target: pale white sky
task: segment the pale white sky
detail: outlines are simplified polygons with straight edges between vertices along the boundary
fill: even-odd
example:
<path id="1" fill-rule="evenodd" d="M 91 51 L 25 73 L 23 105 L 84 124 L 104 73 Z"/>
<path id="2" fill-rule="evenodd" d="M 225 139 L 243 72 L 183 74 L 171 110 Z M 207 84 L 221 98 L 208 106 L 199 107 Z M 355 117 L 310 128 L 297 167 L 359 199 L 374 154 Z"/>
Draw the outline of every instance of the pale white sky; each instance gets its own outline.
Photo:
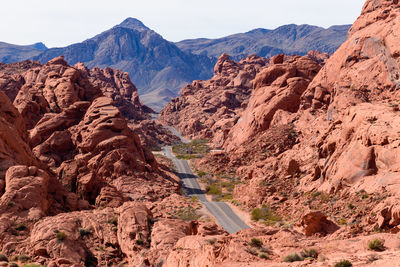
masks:
<path id="1" fill-rule="evenodd" d="M 308 24 L 326 27 L 342 24 L 352 24 L 359 15 L 365 0 L 288 0 L 284 1 L 270 0 L 62 0 L 1 0 L 0 26 L 0 41 L 17 44 L 30 44 L 41 41 L 49 47 L 64 46 L 87 39 L 118 24 L 128 17 L 133 17 L 142 21 L 145 25 L 159 33 L 166 39 L 172 41 L 179 41 L 184 39 L 201 37 L 214 38 L 258 28 L 272 29 L 285 24 Z"/>

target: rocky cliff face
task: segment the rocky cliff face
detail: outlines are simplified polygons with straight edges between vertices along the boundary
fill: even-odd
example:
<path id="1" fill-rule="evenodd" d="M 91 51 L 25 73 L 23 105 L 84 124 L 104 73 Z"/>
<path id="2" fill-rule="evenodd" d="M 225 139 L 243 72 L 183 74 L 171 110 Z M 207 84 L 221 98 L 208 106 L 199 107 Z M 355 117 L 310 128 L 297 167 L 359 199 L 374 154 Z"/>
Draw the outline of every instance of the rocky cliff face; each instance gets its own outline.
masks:
<path id="1" fill-rule="evenodd" d="M 299 229 L 306 235 L 325 235 L 324 244 L 330 243 L 339 236 L 343 239 L 341 245 L 347 247 L 346 238 L 359 237 L 377 231 L 388 232 L 380 238 L 389 243 L 397 235 L 389 234 L 399 232 L 398 207 L 399 199 L 398 162 L 398 70 L 399 64 L 397 34 L 400 5 L 398 1 L 372 1 L 367 1 L 360 16 L 349 31 L 348 39 L 322 67 L 317 63 L 321 61 L 304 57 L 291 57 L 270 63 L 259 72 L 253 81 L 253 88 L 247 104 L 226 136 L 223 145 L 224 151 L 212 153 L 195 164 L 198 169 L 217 174 L 226 173 L 233 169 L 241 180 L 233 191 L 233 201 L 248 211 L 266 206 L 283 218 L 283 222 L 295 222 L 294 229 Z M 359 254 L 355 257 L 333 250 L 327 264 L 334 264 L 333 257 L 349 257 L 353 263 L 362 265 L 375 264 L 392 265 L 396 252 L 392 247 L 388 247 L 385 255 L 371 264 L 366 257 Z M 363 244 L 356 245 L 360 251 L 366 251 L 368 240 Z M 174 255 L 174 262 L 190 258 L 180 255 Z M 198 256 L 206 251 L 194 253 L 191 257 Z M 323 252 L 325 245 L 316 243 Z M 264 222 L 270 225 L 273 216 Z M 235 264 L 221 259 L 227 265 Z M 206 258 L 218 262 L 214 257 Z M 233 72 L 236 67 L 230 66 Z"/>
<path id="2" fill-rule="evenodd" d="M 7 257 L 21 261 L 25 259 L 49 266 L 106 266 L 124 264 L 131 266 L 333 266 L 344 258 L 359 266 L 393 266 L 398 263 L 399 201 L 398 161 L 399 129 L 397 90 L 397 61 L 396 38 L 400 5 L 398 1 L 368 0 L 344 45 L 322 66 L 326 56 L 313 53 L 306 57 L 281 55 L 268 60 L 252 56 L 240 62 L 231 61 L 227 55 L 222 56 L 215 68 L 215 76 L 210 81 L 196 82 L 184 90 L 182 96 L 169 105 L 162 118 L 188 130 L 187 135 L 196 136 L 195 127 L 178 121 L 178 115 L 191 116 L 203 124 L 199 135 L 211 134 L 212 140 L 219 140 L 224 151 L 214 152 L 195 164 L 198 169 L 207 166 L 206 171 L 222 174 L 233 168 L 240 180 L 233 185 L 233 203 L 262 219 L 252 223 L 253 227 L 230 236 L 213 223 L 181 220 L 176 214 L 186 207 L 199 208 L 201 204 L 173 193 L 179 188 L 176 179 L 142 145 L 111 98 L 104 96 L 115 84 L 119 89 L 109 94 L 117 99 L 132 99 L 134 91 L 125 78 L 112 70 L 89 72 L 81 65 L 71 67 L 60 57 L 44 65 L 34 67 L 23 73 L 24 83 L 14 100 L 15 108 L 4 93 L 0 93 L 0 249 Z M 219 110 L 225 110 L 235 121 L 219 135 L 215 125 L 224 120 Z M 304 256 L 304 261 L 297 263 L 284 262 L 301 256 L 284 257 L 295 252 Z M 364 44 L 358 47 L 358 41 L 374 39 L 379 45 Z M 375 248 L 369 244 L 375 239 L 384 244 Z M 370 249 L 384 250 L 376 256 Z M 225 90 L 234 92 L 232 97 L 227 97 Z M 208 124 L 206 117 L 216 121 Z M 95 82 L 95 74 L 101 77 Z"/>
<path id="3" fill-rule="evenodd" d="M 138 175 L 145 177 L 144 173 L 157 173 L 157 164 L 151 153 L 142 147 L 139 138 L 129 127 L 125 118 L 118 107 L 132 118 L 140 120 L 146 110 L 141 104 L 138 98 L 136 88 L 123 73 L 109 69 L 101 70 L 95 69 L 90 72 L 81 64 L 76 68 L 69 66 L 61 56 L 50 61 L 46 65 L 31 69 L 25 74 L 26 83 L 19 91 L 14 103 L 17 108 L 26 120 L 26 126 L 29 131 L 29 142 L 36 157 L 48 166 L 56 169 L 61 182 L 71 190 L 83 196 L 93 204 L 104 200 L 99 194 L 107 189 L 101 189 L 112 181 L 114 192 L 121 192 L 135 180 L 129 181 L 128 177 L 139 179 Z M 130 194 L 134 195 L 133 189 Z"/>
<path id="4" fill-rule="evenodd" d="M 232 61 L 227 54 L 221 55 L 214 69 L 215 74 L 213 78 L 207 81 L 196 81 L 182 89 L 181 96 L 172 100 L 163 110 L 160 115 L 160 121 L 175 127 L 184 134 L 192 138 L 205 138 L 210 140 L 214 147 L 223 147 L 225 143 L 232 143 L 235 147 L 240 138 L 248 138 L 256 132 L 268 128 L 276 111 L 281 109 L 296 112 L 300 104 L 300 98 L 308 84 L 317 73 L 328 56 L 314 51 L 305 57 L 290 57 L 282 55 L 275 56 L 269 60 L 253 55 L 247 57 L 239 62 Z M 235 138 L 227 138 L 230 133 Z"/>
<path id="5" fill-rule="evenodd" d="M 162 200 L 165 205 L 171 206 L 184 198 L 174 194 L 179 188 L 177 177 L 162 164 L 158 164 L 152 153 L 142 145 L 138 135 L 128 127 L 128 122 L 118 107 L 125 112 L 133 124 L 144 117 L 148 109 L 139 102 L 136 89 L 125 73 L 110 69 L 89 71 L 84 65 L 69 66 L 60 56 L 43 65 L 33 62 L 26 62 L 1 67 L 5 78 L 12 82 L 15 74 L 22 77 L 22 85 L 14 87 L 16 94 L 13 105 L 8 97 L 0 90 L 0 249 L 10 260 L 35 262 L 52 266 L 99 266 L 114 265 L 126 262 L 131 266 L 162 261 L 179 237 L 198 234 L 194 225 L 180 221 L 174 222 L 175 217 L 156 210 L 151 212 Z M 152 253 L 163 256 L 147 259 L 143 252 L 153 246 L 150 239 L 157 240 L 157 225 L 153 226 L 154 216 L 163 221 L 160 227 L 171 225 L 170 236 L 166 236 L 165 243 L 152 248 Z"/>
<path id="6" fill-rule="evenodd" d="M 398 1 L 367 1 L 361 15 L 351 28 L 348 39 L 326 63 L 318 73 L 320 67 L 309 59 L 299 58 L 269 67 L 260 72 L 254 80 L 255 87 L 246 109 L 241 115 L 240 119 L 230 131 L 225 143 L 227 154 L 211 155 L 206 162 L 218 168 L 217 162 L 225 162 L 225 166 L 236 167 L 237 173 L 247 185 L 239 185 L 235 191 L 236 197 L 246 205 L 252 207 L 264 204 L 275 205 L 278 210 L 283 207 L 291 207 L 297 199 L 301 199 L 311 191 L 326 192 L 331 199 L 337 196 L 346 201 L 351 203 L 360 191 L 390 199 L 375 208 L 371 206 L 357 210 L 361 219 L 356 226 L 368 232 L 373 228 L 391 229 L 397 225 L 392 204 L 398 202 L 398 183 L 395 177 L 397 162 L 397 87 L 398 65 L 396 45 L 393 28 L 397 24 L 398 10 Z M 357 216 L 337 207 L 348 220 L 357 220 Z M 378 215 L 368 214 L 368 209 L 374 209 Z M 279 206 L 280 201 L 288 204 Z M 308 207 L 317 208 L 311 203 Z"/>
<path id="7" fill-rule="evenodd" d="M 182 89 L 181 97 L 172 100 L 163 110 L 160 115 L 160 121 L 174 126 L 185 135 L 192 137 L 213 139 L 216 147 L 221 146 L 229 130 L 236 122 L 239 118 L 239 114 L 246 106 L 251 93 L 253 84 L 252 82 L 256 74 L 264 67 L 268 64 L 268 60 L 257 56 L 250 56 L 239 62 L 232 61 L 227 54 L 223 54 L 219 59 L 214 69 L 214 76 L 211 80 L 205 81 L 196 81 Z"/>

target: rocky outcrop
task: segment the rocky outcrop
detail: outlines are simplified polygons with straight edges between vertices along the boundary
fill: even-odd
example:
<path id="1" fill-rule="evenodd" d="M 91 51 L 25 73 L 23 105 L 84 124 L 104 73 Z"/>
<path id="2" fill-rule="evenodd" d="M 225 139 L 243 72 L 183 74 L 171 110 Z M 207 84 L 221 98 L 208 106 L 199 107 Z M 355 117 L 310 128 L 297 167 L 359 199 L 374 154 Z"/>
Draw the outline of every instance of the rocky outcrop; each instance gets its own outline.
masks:
<path id="1" fill-rule="evenodd" d="M 206 138 L 211 139 L 215 146 L 221 146 L 227 134 L 239 118 L 240 113 L 246 106 L 252 90 L 253 80 L 258 72 L 268 64 L 268 60 L 257 56 L 250 56 L 239 62 L 232 61 L 227 54 L 222 54 L 214 68 L 215 75 L 211 80 L 205 81 L 196 81 L 182 89 L 181 96 L 172 100 L 163 110 L 160 115 L 160 121 L 167 124 L 172 125 L 185 135 L 194 138 Z"/>
<path id="2" fill-rule="evenodd" d="M 146 205 L 162 200 L 179 189 L 178 180 L 163 164 L 160 168 L 152 153 L 143 146 L 138 136 L 128 125 L 128 121 L 114 103 L 113 97 L 123 111 L 126 106 L 131 107 L 131 125 L 137 120 L 147 119 L 146 108 L 139 102 L 136 89 L 125 74 L 118 71 L 95 69 L 92 75 L 82 64 L 71 68 L 61 56 L 43 65 L 35 65 L 19 71 L 25 80 L 14 101 L 17 110 L 6 95 L 0 91 L 0 167 L 0 250 L 7 255 L 26 255 L 33 261 L 47 266 L 98 265 L 116 265 L 126 261 L 132 266 L 149 260 L 141 256 L 145 248 L 150 247 L 152 216 Z M 167 245 L 157 247 L 154 255 L 168 255 L 168 247 L 174 246 L 174 239 Z M 131 239 L 133 229 L 137 229 L 137 238 Z M 142 232 L 147 243 L 140 245 Z M 134 254 L 129 251 L 134 247 L 138 248 Z M 131 225 L 136 217 L 135 226 Z"/>
<path id="3" fill-rule="evenodd" d="M 365 4 L 361 15 L 349 30 L 348 37 L 344 44 L 338 49 L 312 83 L 304 96 L 304 108 L 310 107 L 317 109 L 322 107 L 331 111 L 343 109 L 362 102 L 389 99 L 396 99 L 400 81 L 399 56 L 400 54 L 397 36 L 397 31 L 391 29 L 397 29 L 399 12 L 397 1 L 384 0 L 380 1 L 369 1 Z"/>
<path id="4" fill-rule="evenodd" d="M 233 127 L 229 134 L 230 136 L 227 140 L 228 149 L 232 149 L 239 146 L 257 134 L 270 128 L 272 122 L 275 114 L 278 110 L 286 112 L 295 113 L 299 108 L 301 96 L 306 89 L 308 85 L 320 69 L 320 65 L 308 57 L 294 57 L 283 62 L 283 59 L 278 60 L 274 58 L 274 64 L 263 70 L 258 74 L 254 80 L 254 90 L 248 104 L 247 108 L 241 116 L 241 120 Z"/>
<path id="5" fill-rule="evenodd" d="M 3 192 L 4 188 L 4 183 L 6 171 L 12 166 L 22 164 L 30 166 L 38 164 L 27 143 L 27 134 L 24 121 L 9 99 L 4 93 L 0 91 L 0 148 L 1 146 L 0 155 L 0 192 Z"/>
<path id="6" fill-rule="evenodd" d="M 321 212 L 311 212 L 304 215 L 300 223 L 298 224 L 303 228 L 302 230 L 306 236 L 310 236 L 316 234 L 326 235 L 327 234 L 331 234 L 340 228 L 336 225 L 336 224 L 329 220 L 327 218 L 325 214 Z"/>
<path id="7" fill-rule="evenodd" d="M 25 72 L 31 68 L 41 66 L 40 62 L 31 61 L 27 61 L 29 60 L 10 64 L 0 64 L 0 90 L 4 92 L 10 99 L 11 101 L 15 101 L 14 100 L 25 81 L 23 74 Z"/>
<path id="8" fill-rule="evenodd" d="M 139 98 L 138 91 L 134 84 L 131 81 L 128 73 L 109 68 L 101 69 L 96 67 L 89 71 L 81 62 L 74 66 L 81 70 L 86 74 L 93 85 L 101 89 L 104 95 L 114 100 L 114 105 L 120 110 L 124 117 L 130 120 L 134 120 L 136 122 L 144 120 L 148 118 L 146 113 L 153 113 L 154 111 L 141 103 Z"/>
<path id="9" fill-rule="evenodd" d="M 137 133 L 140 138 L 142 145 L 153 150 L 157 151 L 161 150 L 161 147 L 165 145 L 170 145 L 175 144 L 180 142 L 180 138 L 173 134 L 161 124 L 157 121 L 153 120 L 147 120 L 149 119 L 138 122 L 137 124 L 131 123 L 128 124 L 131 129 L 136 133 Z"/>
<path id="10" fill-rule="evenodd" d="M 90 73 L 82 64 L 71 68 L 61 56 L 50 61 L 44 66 L 28 70 L 25 74 L 26 78 L 26 83 L 19 92 L 14 102 L 19 111 L 26 119 L 30 137 L 29 142 L 36 157 L 56 172 L 62 184 L 72 192 L 77 193 L 92 204 L 105 205 L 112 200 L 110 192 L 116 193 L 121 201 L 129 198 L 133 199 L 148 195 L 137 186 L 146 179 L 164 181 L 152 154 L 142 146 L 138 136 L 129 128 L 126 120 L 121 112 L 115 105 L 114 98 L 122 110 L 129 110 L 132 119 L 144 119 L 146 108 L 142 106 L 137 96 L 137 90 L 130 81 L 126 74 L 109 69 L 103 70 L 95 69 Z M 162 196 L 163 187 L 160 185 L 156 191 Z"/>
<path id="11" fill-rule="evenodd" d="M 274 56 L 252 81 L 253 86 L 248 102 L 237 116 L 222 142 L 223 150 L 212 153 L 196 164 L 196 168 L 215 175 L 213 183 L 223 174 L 235 175 L 241 179 L 233 191 L 233 200 L 249 211 L 257 208 L 271 211 L 284 221 L 303 222 L 303 230 L 307 235 L 320 234 L 346 238 L 379 229 L 396 233 L 399 229 L 398 210 L 396 206 L 399 202 L 398 159 L 398 72 L 398 56 L 397 27 L 400 8 L 398 1 L 370 1 L 366 3 L 360 16 L 350 30 L 347 41 L 327 61 L 324 55 L 312 51 L 305 57 Z M 332 218 L 332 224 L 341 227 L 333 233 L 326 218 Z M 189 124 L 204 132 L 204 122 Z M 233 72 L 237 69 L 237 65 L 227 61 L 226 65 Z M 170 104 L 179 112 L 176 100 Z M 216 66 L 216 72 L 223 73 L 221 66 Z M 196 106 L 196 100 L 184 104 Z M 179 128 L 185 133 L 188 126 Z M 185 90 L 179 100 L 185 98 Z M 215 125 L 224 121 L 220 118 Z M 325 214 L 315 213 L 322 210 Z"/>
<path id="12" fill-rule="evenodd" d="M 115 225 L 111 223 L 116 215 L 112 209 L 108 208 L 101 211 L 86 211 L 65 213 L 52 217 L 47 217 L 36 223 L 31 230 L 31 236 L 25 243 L 32 248 L 27 254 L 40 263 L 49 266 L 58 266 L 62 265 L 67 266 L 79 265 L 92 266 L 119 264 L 123 261 L 123 256 L 118 247 L 117 233 L 115 230 Z"/>

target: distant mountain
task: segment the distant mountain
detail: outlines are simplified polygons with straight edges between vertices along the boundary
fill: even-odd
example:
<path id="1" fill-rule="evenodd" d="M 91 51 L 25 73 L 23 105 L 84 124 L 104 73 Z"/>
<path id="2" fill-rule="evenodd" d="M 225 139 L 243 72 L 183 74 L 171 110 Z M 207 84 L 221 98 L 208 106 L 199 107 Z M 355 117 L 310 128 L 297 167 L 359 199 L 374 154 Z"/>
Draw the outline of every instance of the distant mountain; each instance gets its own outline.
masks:
<path id="1" fill-rule="evenodd" d="M 236 34 L 217 39 L 204 39 L 206 38 L 185 40 L 176 43 L 177 46 L 184 51 L 199 55 L 204 55 L 213 58 L 218 58 L 224 51 L 236 60 L 240 60 L 250 54 L 256 54 L 263 57 L 269 57 L 280 53 L 306 55 L 309 50 L 315 50 L 332 54 L 346 39 L 348 30 L 352 25 L 333 26 L 327 29 L 315 26 L 290 24 L 282 26 L 274 30 L 262 29 L 255 29 L 249 32 Z"/>
<path id="2" fill-rule="evenodd" d="M 43 63 L 55 57 L 63 55 L 70 65 L 78 62 L 82 62 L 89 67 L 109 67 L 123 70 L 129 72 L 132 81 L 137 87 L 141 96 L 145 103 L 156 110 L 160 110 L 172 97 L 178 95 L 181 88 L 188 83 L 196 79 L 207 79 L 212 76 L 213 62 L 208 57 L 204 56 L 195 55 L 181 51 L 175 44 L 164 39 L 160 35 L 148 28 L 139 20 L 132 18 L 128 18 L 120 24 L 96 36 L 81 43 L 74 44 L 63 48 L 52 48 L 33 58 Z"/>
<path id="3" fill-rule="evenodd" d="M 44 51 L 48 49 L 47 48 L 43 43 L 38 43 L 31 45 L 25 45 L 27 46 L 10 44 L 4 42 L 0 42 L 0 62 L 5 63 L 11 63 L 20 61 L 36 56 L 40 54 Z"/>

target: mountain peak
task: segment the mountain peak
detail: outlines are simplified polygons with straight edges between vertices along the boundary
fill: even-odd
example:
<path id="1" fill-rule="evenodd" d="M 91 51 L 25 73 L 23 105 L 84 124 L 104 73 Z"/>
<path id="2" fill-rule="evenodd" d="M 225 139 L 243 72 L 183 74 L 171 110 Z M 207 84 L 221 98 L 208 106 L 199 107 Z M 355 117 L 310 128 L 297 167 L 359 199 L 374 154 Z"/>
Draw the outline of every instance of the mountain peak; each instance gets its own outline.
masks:
<path id="1" fill-rule="evenodd" d="M 43 51 L 47 50 L 48 48 L 41 42 L 37 42 L 39 43 L 36 43 L 29 46 L 32 47 L 38 50 Z"/>
<path id="2" fill-rule="evenodd" d="M 122 27 L 137 30 L 149 30 L 149 28 L 144 25 L 141 21 L 135 18 L 130 17 L 126 19 L 123 22 L 116 26 L 117 27 Z"/>

